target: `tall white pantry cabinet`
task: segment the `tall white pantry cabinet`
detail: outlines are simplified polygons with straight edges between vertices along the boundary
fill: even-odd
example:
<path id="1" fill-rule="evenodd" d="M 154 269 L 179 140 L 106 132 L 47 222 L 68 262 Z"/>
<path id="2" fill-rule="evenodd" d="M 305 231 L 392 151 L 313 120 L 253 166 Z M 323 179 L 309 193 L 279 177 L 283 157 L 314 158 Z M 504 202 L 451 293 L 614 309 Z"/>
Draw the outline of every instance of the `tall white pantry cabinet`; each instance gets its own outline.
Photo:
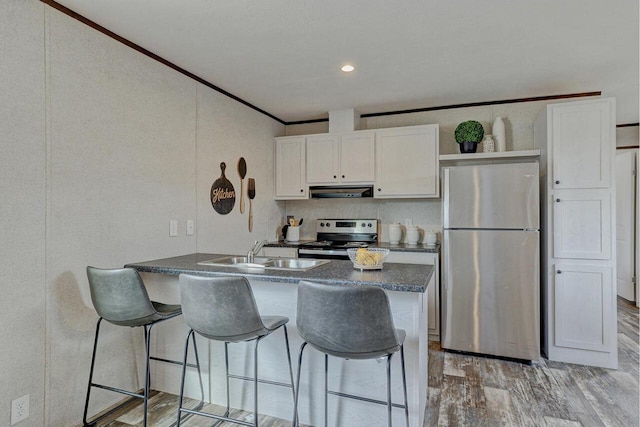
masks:
<path id="1" fill-rule="evenodd" d="M 534 143 L 541 152 L 540 168 L 542 211 L 542 294 L 543 350 L 550 360 L 617 369 L 618 364 L 617 345 L 617 310 L 615 282 L 615 174 L 615 100 L 611 98 L 599 98 L 581 101 L 550 104 L 534 123 Z"/>

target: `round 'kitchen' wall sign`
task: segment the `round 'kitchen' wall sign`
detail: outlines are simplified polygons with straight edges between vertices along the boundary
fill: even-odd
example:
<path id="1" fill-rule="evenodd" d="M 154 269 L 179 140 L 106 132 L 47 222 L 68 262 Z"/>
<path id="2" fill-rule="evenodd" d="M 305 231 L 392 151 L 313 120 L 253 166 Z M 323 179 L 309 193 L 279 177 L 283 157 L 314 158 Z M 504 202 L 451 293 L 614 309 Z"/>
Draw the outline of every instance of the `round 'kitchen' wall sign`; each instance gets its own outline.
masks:
<path id="1" fill-rule="evenodd" d="M 232 184 L 225 176 L 226 165 L 223 161 L 220 165 L 221 171 L 221 176 L 213 182 L 211 189 L 210 196 L 212 205 L 215 211 L 223 215 L 228 214 L 233 208 L 235 204 L 235 191 Z"/>

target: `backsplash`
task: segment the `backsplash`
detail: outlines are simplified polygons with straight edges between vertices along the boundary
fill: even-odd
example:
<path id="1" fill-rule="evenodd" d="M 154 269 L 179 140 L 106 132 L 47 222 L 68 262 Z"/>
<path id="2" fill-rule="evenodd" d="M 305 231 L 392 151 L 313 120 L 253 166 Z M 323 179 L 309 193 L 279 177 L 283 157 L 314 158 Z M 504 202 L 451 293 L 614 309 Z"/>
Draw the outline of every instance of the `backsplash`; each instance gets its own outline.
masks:
<path id="1" fill-rule="evenodd" d="M 388 200 L 366 199 L 327 199 L 286 201 L 286 215 L 292 215 L 298 218 L 305 218 L 300 231 L 302 239 L 316 239 L 315 220 L 319 218 L 367 218 L 378 219 L 381 225 L 379 231 L 379 241 L 388 241 L 387 234 L 388 224 L 398 222 L 404 225 L 406 220 L 410 220 L 415 225 L 425 231 L 433 230 L 438 232 L 440 241 L 442 228 L 441 199 Z M 421 241 L 425 237 L 421 234 Z"/>

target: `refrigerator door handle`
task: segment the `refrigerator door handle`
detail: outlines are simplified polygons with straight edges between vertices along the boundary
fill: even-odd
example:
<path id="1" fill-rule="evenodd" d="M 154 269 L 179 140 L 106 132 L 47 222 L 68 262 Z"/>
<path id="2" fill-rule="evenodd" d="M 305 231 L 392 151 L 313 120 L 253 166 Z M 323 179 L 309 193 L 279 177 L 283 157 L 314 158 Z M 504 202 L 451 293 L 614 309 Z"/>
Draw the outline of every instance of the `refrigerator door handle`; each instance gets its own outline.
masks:
<path id="1" fill-rule="evenodd" d="M 443 168 L 443 202 L 442 207 L 443 205 L 443 226 L 445 229 L 449 228 L 449 202 L 450 198 L 449 189 L 449 180 L 450 168 Z"/>

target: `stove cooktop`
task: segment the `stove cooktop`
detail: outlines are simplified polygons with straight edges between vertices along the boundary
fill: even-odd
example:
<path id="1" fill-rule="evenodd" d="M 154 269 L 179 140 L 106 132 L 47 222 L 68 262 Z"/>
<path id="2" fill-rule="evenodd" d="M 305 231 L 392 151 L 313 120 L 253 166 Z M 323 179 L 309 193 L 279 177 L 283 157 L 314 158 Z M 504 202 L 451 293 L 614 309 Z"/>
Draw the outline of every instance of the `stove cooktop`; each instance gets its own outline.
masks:
<path id="1" fill-rule="evenodd" d="M 371 243 L 367 242 L 356 241 L 354 242 L 339 242 L 323 240 L 319 241 L 305 243 L 299 246 L 304 247 L 318 249 L 324 249 L 322 248 L 331 249 L 354 248 L 366 247 Z"/>

